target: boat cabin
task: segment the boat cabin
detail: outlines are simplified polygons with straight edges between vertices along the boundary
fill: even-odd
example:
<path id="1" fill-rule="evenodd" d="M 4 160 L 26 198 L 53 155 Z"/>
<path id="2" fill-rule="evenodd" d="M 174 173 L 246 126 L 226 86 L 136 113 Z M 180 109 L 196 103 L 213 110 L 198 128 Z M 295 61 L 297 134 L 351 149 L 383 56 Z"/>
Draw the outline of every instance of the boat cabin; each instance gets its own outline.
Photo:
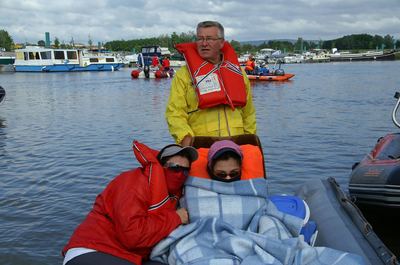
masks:
<path id="1" fill-rule="evenodd" d="M 151 65 L 153 56 L 157 56 L 160 60 L 164 55 L 171 56 L 171 52 L 169 51 L 167 47 L 161 47 L 157 45 L 152 45 L 150 46 L 143 46 L 139 55 L 138 56 L 137 61 L 140 67 L 149 66 Z"/>

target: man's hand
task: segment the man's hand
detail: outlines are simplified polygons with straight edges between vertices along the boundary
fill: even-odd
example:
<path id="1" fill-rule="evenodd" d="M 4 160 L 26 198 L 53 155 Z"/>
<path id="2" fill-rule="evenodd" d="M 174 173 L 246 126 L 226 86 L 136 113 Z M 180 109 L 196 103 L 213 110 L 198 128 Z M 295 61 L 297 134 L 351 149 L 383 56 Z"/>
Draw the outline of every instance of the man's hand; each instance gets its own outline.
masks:
<path id="1" fill-rule="evenodd" d="M 177 210 L 176 211 L 176 212 L 179 216 L 181 220 L 182 224 L 188 224 L 189 221 L 188 214 L 187 210 L 185 208 L 181 208 Z"/>
<path id="2" fill-rule="evenodd" d="M 192 136 L 188 135 L 186 135 L 181 142 L 181 145 L 185 147 L 185 146 L 189 146 L 191 144 L 192 140 Z"/>

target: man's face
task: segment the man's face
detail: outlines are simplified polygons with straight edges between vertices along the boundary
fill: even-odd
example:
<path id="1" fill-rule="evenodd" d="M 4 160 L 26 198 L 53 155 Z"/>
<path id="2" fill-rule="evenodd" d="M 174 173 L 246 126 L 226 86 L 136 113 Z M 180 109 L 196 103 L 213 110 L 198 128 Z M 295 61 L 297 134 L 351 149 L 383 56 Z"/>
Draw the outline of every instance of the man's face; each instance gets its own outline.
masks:
<path id="1" fill-rule="evenodd" d="M 197 50 L 199 54 L 203 59 L 215 64 L 220 62 L 220 50 L 223 48 L 224 40 L 218 36 L 218 27 L 207 27 L 205 28 L 199 28 L 197 32 L 197 40 L 196 42 L 197 46 Z"/>

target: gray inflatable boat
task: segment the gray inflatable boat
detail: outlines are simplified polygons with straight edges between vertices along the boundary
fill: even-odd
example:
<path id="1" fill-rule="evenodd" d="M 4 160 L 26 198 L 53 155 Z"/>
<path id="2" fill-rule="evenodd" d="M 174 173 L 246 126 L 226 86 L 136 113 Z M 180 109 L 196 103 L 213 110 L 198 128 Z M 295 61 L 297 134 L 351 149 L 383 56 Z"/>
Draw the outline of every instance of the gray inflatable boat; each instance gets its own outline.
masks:
<path id="1" fill-rule="evenodd" d="M 302 198 L 306 201 L 310 209 L 310 219 L 316 222 L 318 227 L 318 235 L 316 239 L 315 246 L 323 246 L 353 253 L 363 256 L 369 265 L 400 264 L 396 257 L 381 240 L 374 231 L 371 225 L 365 218 L 357 206 L 351 201 L 349 196 L 343 192 L 334 178 L 327 178 L 308 181 L 300 187 L 296 195 Z"/>

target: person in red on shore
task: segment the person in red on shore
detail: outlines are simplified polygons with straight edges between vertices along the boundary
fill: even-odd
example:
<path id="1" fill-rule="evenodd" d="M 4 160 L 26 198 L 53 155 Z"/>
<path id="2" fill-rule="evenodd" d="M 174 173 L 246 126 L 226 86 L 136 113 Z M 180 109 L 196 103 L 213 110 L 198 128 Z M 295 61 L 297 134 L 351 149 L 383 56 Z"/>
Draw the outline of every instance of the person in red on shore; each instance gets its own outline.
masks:
<path id="1" fill-rule="evenodd" d="M 69 241 L 63 249 L 64 260 L 63 265 L 139 265 L 162 264 L 157 262 L 147 261 L 152 248 L 161 240 L 166 237 L 179 225 L 188 223 L 188 214 L 185 208 L 176 208 L 182 193 L 182 187 L 187 177 L 192 162 L 198 158 L 197 150 L 190 146 L 185 147 L 175 144 L 167 145 L 158 152 L 134 140 L 133 148 L 135 155 L 141 167 L 124 172 L 113 179 L 97 197 L 92 209 L 81 224 L 77 227 Z"/>
<path id="2" fill-rule="evenodd" d="M 167 55 L 164 55 L 164 57 L 162 61 L 162 66 L 164 71 L 169 71 L 170 69 L 170 63 L 169 59 Z"/>
<path id="3" fill-rule="evenodd" d="M 152 67 L 158 67 L 160 64 L 158 56 L 154 55 L 152 58 L 152 64 L 151 62 Z"/>

